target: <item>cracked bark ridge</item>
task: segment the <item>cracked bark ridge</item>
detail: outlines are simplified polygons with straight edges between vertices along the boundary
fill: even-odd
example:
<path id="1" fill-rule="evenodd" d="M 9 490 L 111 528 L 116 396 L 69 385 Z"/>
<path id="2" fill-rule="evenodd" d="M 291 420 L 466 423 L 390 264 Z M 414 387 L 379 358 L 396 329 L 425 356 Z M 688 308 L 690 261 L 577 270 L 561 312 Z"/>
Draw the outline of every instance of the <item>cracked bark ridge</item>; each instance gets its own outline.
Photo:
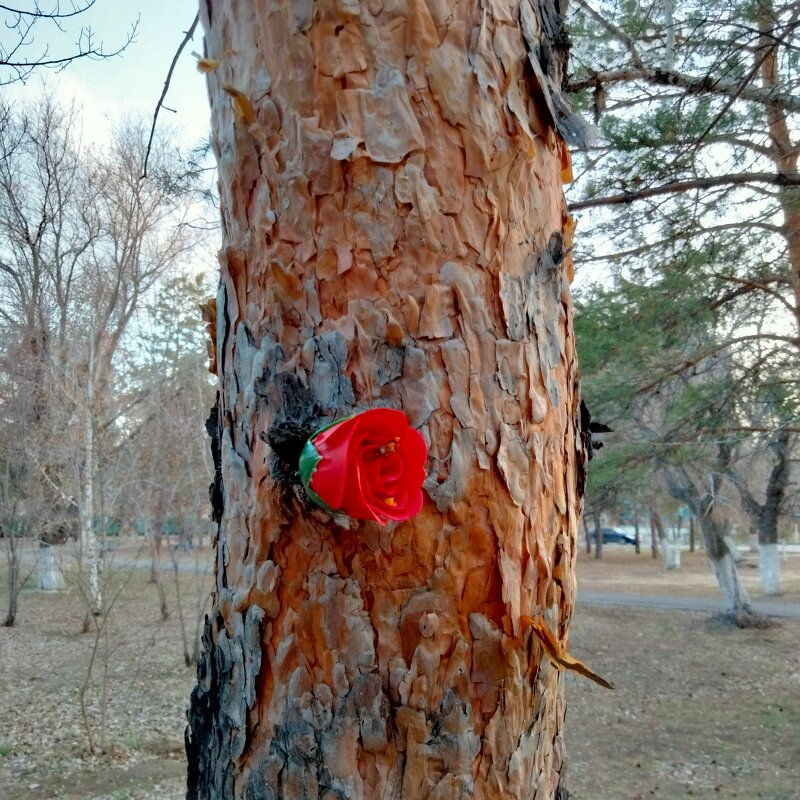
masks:
<path id="1" fill-rule="evenodd" d="M 201 7 L 208 56 L 222 61 L 208 76 L 224 231 L 215 346 L 220 377 L 218 440 L 223 499 L 217 548 L 215 601 L 189 715 L 190 798 L 397 798 L 401 800 L 553 798 L 564 784 L 563 682 L 519 617 L 541 615 L 566 647 L 575 599 L 574 567 L 580 503 L 576 474 L 587 454 L 578 424 L 579 394 L 570 297 L 572 224 L 560 188 L 570 160 L 551 105 L 560 82 L 564 41 L 550 41 L 555 4 L 528 0 L 298 0 L 292 3 L 207 0 Z M 306 429 L 375 406 L 401 408 L 429 445 L 427 500 L 415 519 L 388 525 L 332 519 L 293 488 L 293 457 Z M 531 52 L 535 53 L 542 77 L 531 81 Z"/>

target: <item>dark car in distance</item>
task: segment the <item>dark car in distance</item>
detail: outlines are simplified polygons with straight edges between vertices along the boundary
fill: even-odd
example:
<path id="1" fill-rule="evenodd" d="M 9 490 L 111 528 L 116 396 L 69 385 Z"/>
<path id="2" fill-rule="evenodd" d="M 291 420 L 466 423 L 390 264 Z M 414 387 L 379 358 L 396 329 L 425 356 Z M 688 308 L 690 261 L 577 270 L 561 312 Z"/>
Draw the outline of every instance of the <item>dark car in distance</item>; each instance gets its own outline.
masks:
<path id="1" fill-rule="evenodd" d="M 603 527 L 601 529 L 603 545 L 611 543 L 618 544 L 628 544 L 635 545 L 635 537 L 610 527 Z"/>

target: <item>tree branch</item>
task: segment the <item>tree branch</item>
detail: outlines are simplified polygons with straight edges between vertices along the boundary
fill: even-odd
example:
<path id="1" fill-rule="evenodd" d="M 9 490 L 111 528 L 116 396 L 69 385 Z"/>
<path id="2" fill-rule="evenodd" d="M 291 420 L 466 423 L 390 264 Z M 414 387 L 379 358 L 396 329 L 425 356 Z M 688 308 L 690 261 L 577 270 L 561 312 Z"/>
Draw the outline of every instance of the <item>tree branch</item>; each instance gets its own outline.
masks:
<path id="1" fill-rule="evenodd" d="M 644 68 L 643 62 L 639 53 L 630 37 L 620 28 L 608 20 L 595 10 L 584 0 L 578 0 L 578 4 L 584 12 L 604 28 L 625 47 L 631 56 L 632 62 L 639 68 Z"/>
<path id="2" fill-rule="evenodd" d="M 770 341 L 789 344 L 796 348 L 800 345 L 800 339 L 796 337 L 765 333 L 755 333 L 731 338 L 707 348 L 690 358 L 685 358 L 679 365 L 664 372 L 646 384 L 635 389 L 635 395 L 644 394 L 656 388 L 669 378 L 679 375 L 686 370 L 698 364 L 706 358 L 737 344 L 760 341 Z"/>
<path id="3" fill-rule="evenodd" d="M 199 14 L 197 14 L 176 51 L 169 68 L 162 92 L 154 111 L 153 120 L 145 154 L 141 179 L 147 178 L 147 168 L 157 123 L 158 115 L 166 97 L 174 70 L 178 60 L 183 50 L 187 44 L 193 37 L 194 33 L 199 22 Z"/>
<path id="4" fill-rule="evenodd" d="M 574 202 L 567 205 L 570 211 L 606 206 L 626 204 L 634 201 L 667 194 L 679 193 L 696 189 L 706 189 L 724 186 L 734 186 L 761 183 L 779 186 L 800 186 L 800 173 L 791 173 L 752 172 L 729 175 L 722 175 L 671 181 L 665 184 L 631 191 L 627 190 L 620 194 Z"/>
<path id="5" fill-rule="evenodd" d="M 776 290 L 762 282 L 727 274 L 716 272 L 711 272 L 717 279 L 738 284 L 742 287 L 741 293 L 746 293 L 749 291 L 761 291 L 774 297 L 786 307 L 793 315 L 797 316 L 797 308 Z M 714 310 L 732 298 L 730 292 L 710 305 L 711 310 Z"/>
<path id="6" fill-rule="evenodd" d="M 85 4 L 77 8 L 73 6 L 73 11 L 61 13 L 58 4 L 52 12 L 43 12 L 37 8 L 33 10 L 24 10 L 0 4 L 0 11 L 5 11 L 22 17 L 39 18 L 44 18 L 53 20 L 73 17 L 85 12 L 95 4 L 97 0 L 86 0 Z"/>
<path id="7" fill-rule="evenodd" d="M 609 84 L 642 81 L 659 86 L 670 86 L 682 88 L 689 93 L 703 96 L 714 95 L 733 97 L 765 105 L 775 105 L 790 113 L 800 113 L 800 95 L 768 90 L 753 86 L 741 88 L 741 83 L 714 78 L 709 75 L 699 77 L 662 69 L 661 68 L 629 68 L 589 73 L 585 78 L 568 83 L 567 92 L 577 92 L 593 88 L 596 83 Z"/>

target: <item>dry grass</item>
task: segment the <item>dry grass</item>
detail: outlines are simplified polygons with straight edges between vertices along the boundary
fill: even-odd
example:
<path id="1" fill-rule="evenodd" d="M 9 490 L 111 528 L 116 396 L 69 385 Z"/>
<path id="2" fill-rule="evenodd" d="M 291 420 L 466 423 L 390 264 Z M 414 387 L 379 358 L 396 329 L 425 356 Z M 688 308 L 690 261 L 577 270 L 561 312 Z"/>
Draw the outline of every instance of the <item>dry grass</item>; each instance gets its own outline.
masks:
<path id="1" fill-rule="evenodd" d="M 567 741 L 570 765 L 569 784 L 575 800 L 622 800 L 712 798 L 795 800 L 800 796 L 797 767 L 800 726 L 800 620 L 788 620 L 769 630 L 741 630 L 712 624 L 705 614 L 609 608 L 579 609 L 571 633 L 571 649 L 616 685 L 615 692 L 606 692 L 588 682 L 569 677 Z"/>
<path id="2" fill-rule="evenodd" d="M 586 590 L 644 594 L 648 595 L 665 594 L 717 597 L 719 592 L 703 551 L 682 552 L 680 570 L 667 570 L 662 567 L 662 561 L 651 557 L 649 547 L 637 556 L 630 545 L 606 545 L 603 550 L 603 558 L 598 560 L 582 551 L 578 559 L 578 586 Z M 800 602 L 800 554 L 790 554 L 780 563 L 783 594 L 778 599 L 783 602 Z M 753 599 L 762 598 L 756 553 L 743 552 L 743 561 L 739 568 L 740 578 Z"/>
<path id="3" fill-rule="evenodd" d="M 183 739 L 186 703 L 195 679 L 194 667 L 185 667 L 177 614 L 175 585 L 171 572 L 164 575 L 171 618 L 161 621 L 156 587 L 148 582 L 148 570 L 114 570 L 105 595 L 116 599 L 103 634 L 98 637 L 95 630 L 81 634 L 87 606 L 77 588 L 74 571 L 68 573 L 68 589 L 52 594 L 23 588 L 16 627 L 0 629 L 0 795 L 1 800 L 75 800 L 87 798 L 109 800 L 169 800 L 185 796 L 185 770 Z M 210 576 L 179 575 L 186 622 L 192 625 L 198 578 L 209 588 Z M 96 647 L 93 675 L 86 692 L 87 722 L 95 747 L 92 753 L 78 697 Z M 107 664 L 107 698 L 104 735 L 102 709 L 103 673 Z M 0 583 L 5 589 L 5 575 L 0 573 Z M 201 558 L 211 559 L 207 549 Z"/>
<path id="4" fill-rule="evenodd" d="M 618 687 L 613 693 L 570 675 L 568 686 L 569 784 L 575 800 L 633 800 L 637 798 L 767 798 L 777 800 L 800 797 L 797 770 L 800 725 L 800 621 L 790 620 L 768 631 L 723 629 L 709 622 L 708 615 L 629 609 L 578 607 L 571 635 L 571 650 Z M 116 573 L 113 588 L 127 581 L 111 616 L 108 639 L 108 706 L 106 744 L 90 754 L 77 698 L 96 639 L 80 632 L 85 606 L 74 588 L 52 595 L 24 589 L 17 628 L 0 630 L 0 799 L 9 800 L 179 800 L 185 793 L 183 738 L 186 702 L 194 682 L 194 669 L 185 667 L 175 609 L 175 592 L 171 577 L 166 582 L 172 617 L 161 623 L 156 593 L 144 570 Z M 668 573 L 645 554 L 638 557 L 621 548 L 608 548 L 603 562 L 583 558 L 579 564 L 580 583 L 587 588 L 650 593 L 713 594 L 715 590 L 702 556 L 689 558 L 680 572 Z M 99 670 L 87 693 L 90 723 L 95 741 L 100 737 L 102 656 Z M 789 599 L 798 596 L 800 556 L 788 562 Z M 195 575 L 182 574 L 181 583 L 186 600 L 194 594 Z M 748 582 L 757 582 L 754 571 L 743 571 Z"/>

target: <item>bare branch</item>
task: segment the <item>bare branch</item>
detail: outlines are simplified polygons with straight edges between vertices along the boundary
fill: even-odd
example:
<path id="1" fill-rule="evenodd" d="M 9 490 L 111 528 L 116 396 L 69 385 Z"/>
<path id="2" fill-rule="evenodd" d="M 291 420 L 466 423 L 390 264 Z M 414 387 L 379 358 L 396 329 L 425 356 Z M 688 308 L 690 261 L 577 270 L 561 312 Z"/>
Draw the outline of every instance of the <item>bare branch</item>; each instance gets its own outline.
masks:
<path id="1" fill-rule="evenodd" d="M 199 14 L 197 14 L 176 51 L 168 71 L 162 92 L 155 109 L 150 133 L 146 148 L 141 179 L 147 178 L 147 168 L 157 123 L 158 115 L 168 92 L 172 76 L 178 60 L 183 50 L 187 44 L 193 37 L 194 33 L 199 22 Z"/>
<path id="2" fill-rule="evenodd" d="M 140 17 L 135 19 L 122 44 L 114 50 L 105 50 L 103 44 L 95 45 L 93 28 L 87 26 L 80 28 L 74 52 L 60 57 L 50 57 L 50 46 L 45 44 L 38 55 L 32 58 L 22 58 L 16 57 L 33 43 L 33 30 L 37 23 L 44 21 L 52 22 L 64 34 L 65 28 L 61 26 L 63 21 L 83 14 L 95 6 L 96 0 L 87 0 L 80 6 L 72 5 L 72 11 L 62 12 L 58 3 L 51 12 L 42 11 L 37 2 L 32 10 L 21 9 L 5 5 L 0 5 L 0 12 L 12 16 L 12 21 L 6 21 L 5 25 L 8 30 L 15 31 L 16 41 L 8 50 L 0 45 L 0 67 L 6 67 L 13 72 L 10 78 L 0 79 L 0 86 L 24 80 L 38 67 L 46 67 L 60 71 L 74 61 L 84 58 L 103 60 L 120 55 L 136 38 Z"/>
<path id="3" fill-rule="evenodd" d="M 78 7 L 73 6 L 73 10 L 68 12 L 61 12 L 59 5 L 51 12 L 43 12 L 37 7 L 33 10 L 25 10 L 0 4 L 0 11 L 5 11 L 22 17 L 33 18 L 43 18 L 53 20 L 70 18 L 83 13 L 95 5 L 96 0 L 86 0 L 85 5 Z"/>

